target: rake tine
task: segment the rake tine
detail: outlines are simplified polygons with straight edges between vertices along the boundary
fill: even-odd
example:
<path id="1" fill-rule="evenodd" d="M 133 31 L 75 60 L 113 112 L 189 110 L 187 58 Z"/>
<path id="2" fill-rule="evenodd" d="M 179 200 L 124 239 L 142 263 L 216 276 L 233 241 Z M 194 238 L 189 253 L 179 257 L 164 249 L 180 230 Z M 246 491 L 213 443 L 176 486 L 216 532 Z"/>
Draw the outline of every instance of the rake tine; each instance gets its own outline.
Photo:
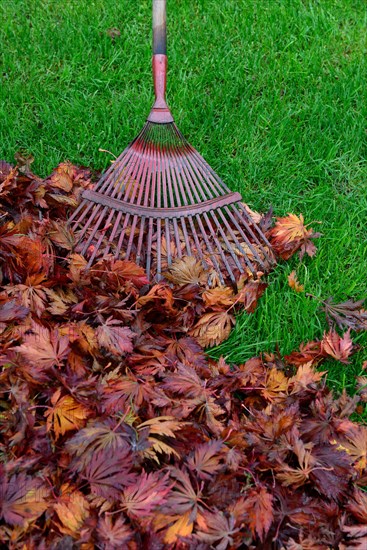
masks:
<path id="1" fill-rule="evenodd" d="M 201 165 L 206 169 L 209 174 L 215 174 L 216 178 L 211 177 L 212 182 L 221 190 L 221 186 L 219 186 L 219 182 L 222 183 L 221 180 L 217 180 L 218 177 L 212 169 L 198 153 L 196 153 L 196 157 L 201 161 Z M 251 229 L 249 225 L 243 220 L 247 230 L 266 256 L 269 257 L 266 251 L 263 247 L 254 233 Z M 264 266 L 263 262 L 256 251 L 252 246 L 250 242 L 240 229 L 250 249 L 261 265 Z M 246 217 L 249 221 L 251 219 L 243 206 L 239 202 L 239 205 L 246 215 Z M 263 241 L 268 242 L 265 236 L 263 236 Z M 223 183 L 223 189 L 226 190 L 226 187 Z M 229 212 L 228 208 L 225 207 L 227 212 Z M 258 232 L 259 230 L 255 224 L 255 226 Z M 188 149 L 192 150 L 191 145 Z M 232 221 L 234 216 L 231 216 Z M 208 191 L 206 184 L 205 186 Z M 251 220 L 252 224 L 254 222 Z M 235 207 L 232 208 L 235 209 Z"/>
<path id="2" fill-rule="evenodd" d="M 228 263 L 222 248 L 209 219 L 208 215 L 205 212 L 203 215 L 210 232 L 220 255 L 230 277 L 232 282 L 235 283 L 235 278 L 230 266 Z M 192 173 L 183 162 L 182 164 L 182 168 L 185 175 L 185 179 L 188 184 L 187 188 L 189 193 L 190 200 L 194 203 L 193 197 L 190 190 L 191 186 L 197 201 L 200 202 L 200 197 L 198 191 L 201 187 L 194 174 L 195 183 L 192 178 Z M 220 227 L 219 228 L 222 236 L 228 244 L 230 251 L 231 249 L 224 233 Z M 233 252 L 233 258 L 238 264 L 241 271 L 243 272 L 243 268 L 240 265 Z M 203 194 L 205 198 L 205 194 L 203 193 Z M 213 211 L 211 214 L 213 215 Z"/>
<path id="3" fill-rule="evenodd" d="M 137 265 L 140 265 L 141 254 L 143 241 L 144 234 L 144 230 L 146 218 L 142 216 L 141 221 L 141 223 L 139 233 L 138 242 L 137 247 L 136 260 L 135 259 Z"/>
<path id="4" fill-rule="evenodd" d="M 173 187 L 175 191 L 175 194 L 177 202 L 177 206 L 181 206 L 181 202 L 178 190 L 175 171 L 173 170 L 170 161 L 167 165 L 167 172 L 168 186 L 170 190 L 171 202 L 171 206 L 174 207 L 174 202 L 172 188 L 172 184 L 173 182 Z M 173 217 L 173 226 L 174 234 L 176 242 L 176 246 L 179 258 L 183 257 L 182 256 L 181 247 L 181 242 L 180 242 L 178 226 L 177 219 Z M 172 180 L 170 179 L 172 175 Z M 172 174 L 171 172 L 172 169 Z"/>
<path id="5" fill-rule="evenodd" d="M 238 206 L 243 213 L 245 217 L 250 223 L 254 228 L 256 231 L 260 236 L 262 241 L 271 249 L 271 245 L 265 235 L 263 234 L 258 226 L 251 218 L 243 205 L 244 204 L 239 203 Z M 258 237 L 255 236 L 250 226 L 249 231 L 249 232 L 254 239 L 258 240 Z M 266 254 L 268 253 L 264 250 L 262 251 Z M 260 246 L 262 246 L 260 240 L 259 245 Z"/>
<path id="6" fill-rule="evenodd" d="M 98 219 L 93 228 L 93 229 L 88 238 L 81 253 L 84 254 L 90 245 L 94 238 L 94 237 L 98 230 L 104 218 L 108 211 L 108 207 L 104 207 Z"/>
<path id="7" fill-rule="evenodd" d="M 209 176 L 212 182 L 215 186 L 217 191 L 221 193 L 230 191 L 224 183 L 217 175 L 210 166 L 192 146 L 188 144 L 188 148 L 198 160 Z M 255 224 L 242 204 L 238 203 L 239 208 L 242 210 L 246 219 L 255 229 L 261 238 L 261 240 L 271 248 L 270 244 L 263 233 L 261 231 L 259 227 Z M 254 240 L 262 249 L 263 253 L 268 257 L 268 255 L 265 249 L 263 249 L 261 242 L 251 229 L 248 223 L 246 223 L 246 228 Z"/>
<path id="8" fill-rule="evenodd" d="M 225 224 L 238 249 L 239 249 L 246 264 L 252 273 L 256 273 L 255 269 L 246 252 L 243 248 L 240 242 L 233 231 L 225 216 L 223 212 L 219 209 L 218 211 L 224 224 Z M 234 223 L 236 227 L 239 231 L 249 247 L 251 251 L 254 255 L 258 256 L 255 249 L 254 249 L 239 225 L 232 215 L 231 217 L 230 210 L 226 206 L 225 209 L 230 217 L 230 220 Z M 262 266 L 261 260 L 260 260 Z"/>
<path id="9" fill-rule="evenodd" d="M 132 249 L 135 233 L 136 226 L 138 221 L 138 216 L 134 215 L 133 218 L 132 223 L 130 227 L 130 234 L 125 255 L 125 260 L 128 260 L 130 256 Z"/>
<path id="10" fill-rule="evenodd" d="M 124 198 L 126 199 L 131 193 L 132 187 L 138 172 L 140 171 L 140 176 L 142 165 L 145 169 L 139 192 L 140 198 L 143 192 L 143 191 L 147 170 L 146 164 L 139 163 L 139 156 L 135 153 L 136 159 L 133 171 L 129 179 L 129 183 L 125 190 Z M 114 226 L 110 236 L 108 244 L 106 247 L 104 254 L 107 254 L 115 237 L 117 230 L 119 227 L 123 214 L 122 212 L 118 212 Z M 126 224 L 129 218 L 128 218 L 123 225 L 121 230 L 117 248 L 115 252 L 115 258 L 117 258 L 121 249 L 126 230 Z M 147 142 L 144 142 L 141 147 L 141 155 L 145 154 L 148 148 Z M 132 192 L 131 200 L 135 199 L 136 189 Z M 144 135 L 146 134 L 148 129 L 147 124 L 144 129 Z M 124 192 L 122 188 L 121 193 Z"/>
<path id="11" fill-rule="evenodd" d="M 157 221 L 157 280 L 158 282 L 161 278 L 161 228 L 161 221 L 159 218 Z"/>
<path id="12" fill-rule="evenodd" d="M 262 244 L 256 236 L 253 231 L 251 227 L 241 215 L 237 207 L 238 206 L 243 213 L 245 213 L 247 218 L 250 219 L 247 213 L 245 208 L 240 204 L 236 204 L 238 205 L 233 205 L 233 210 L 237 216 L 241 219 L 243 224 L 245 225 L 246 229 L 250 235 L 258 245 L 261 250 L 265 256 L 266 257 L 270 260 L 269 254 L 264 248 Z M 266 245 L 267 243 L 271 251 L 271 246 L 264 234 L 263 239 Z M 253 226 L 257 228 L 256 223 L 255 225 L 252 219 L 251 221 Z"/>
<path id="13" fill-rule="evenodd" d="M 104 193 L 109 195 L 112 190 L 112 195 L 113 197 L 117 190 L 116 182 L 118 181 L 119 175 L 123 169 L 126 165 L 123 167 L 119 167 L 117 171 L 111 173 L 111 178 L 106 179 L 104 186 Z M 79 237 L 81 240 L 85 234 L 89 227 L 96 217 L 101 207 L 102 206 L 98 204 L 92 213 L 92 214 L 88 221 L 85 225 Z M 98 220 L 97 225 L 97 230 L 104 216 L 108 209 L 109 208 L 105 206 Z M 90 243 L 93 238 L 96 231 L 94 231 L 93 235 L 91 240 L 88 239 L 87 245 L 85 245 L 82 252 L 83 255 L 88 248 Z M 130 154 L 129 161 L 133 158 L 133 153 Z"/>
<path id="14" fill-rule="evenodd" d="M 162 153 L 159 153 L 159 157 L 161 164 L 161 172 L 163 191 L 163 205 L 166 209 L 168 206 L 167 182 L 166 167 L 166 161 L 165 157 L 166 149 L 162 144 Z M 169 219 L 165 219 L 164 224 L 164 230 L 166 242 L 167 264 L 170 265 L 171 263 L 170 238 Z"/>
<path id="15" fill-rule="evenodd" d="M 225 206 L 225 209 L 228 215 L 233 223 L 240 233 L 242 238 L 243 238 L 249 248 L 259 264 L 260 264 L 264 269 L 265 265 L 262 259 L 259 255 L 255 247 L 254 247 L 241 226 L 237 221 L 235 216 L 231 213 L 229 208 Z M 233 210 L 235 210 L 234 207 Z"/>
<path id="16" fill-rule="evenodd" d="M 226 258 L 221 245 L 217 237 L 209 219 L 208 214 L 204 213 L 204 218 L 211 234 L 215 243 L 217 249 L 227 270 L 232 282 L 235 284 L 236 280 L 230 266 L 229 265 Z"/>
<path id="17" fill-rule="evenodd" d="M 129 220 L 131 215 L 128 212 L 125 217 L 123 225 L 120 233 L 119 238 L 114 257 L 116 259 L 118 258 L 121 250 Z"/>
<path id="18" fill-rule="evenodd" d="M 230 254 L 241 273 L 245 272 L 241 264 L 238 259 L 238 258 L 229 242 L 225 232 L 224 232 L 222 227 L 216 216 L 216 211 L 212 211 L 211 216 L 224 241 L 227 247 L 227 250 Z M 235 237 L 231 231 L 231 229 L 226 219 L 224 217 L 224 223 L 226 227 L 232 236 L 235 238 Z"/>
<path id="19" fill-rule="evenodd" d="M 183 163 L 184 169 L 185 169 L 188 181 L 192 185 L 193 191 L 198 201 L 200 200 L 198 193 L 200 190 L 203 198 L 213 198 L 213 194 L 201 176 L 196 164 L 187 162 L 187 164 Z M 240 272 L 244 272 L 243 268 L 231 246 L 222 227 L 217 218 L 214 210 L 211 213 L 212 218 L 218 229 L 226 245 L 228 250 Z M 222 248 L 216 238 L 215 240 L 217 247 L 220 246 L 220 254 L 225 263 L 228 272 L 233 282 L 232 271 L 225 260 L 225 256 L 222 252 Z M 227 221 L 223 215 L 222 218 L 226 227 L 234 238 L 235 237 Z M 249 267 L 256 274 L 250 262 Z M 207 194 L 207 196 L 204 191 L 201 184 L 203 185 Z M 217 210 L 221 213 L 221 209 Z M 186 159 L 189 160 L 189 155 Z M 246 262 L 247 258 L 245 254 Z"/>
<path id="20" fill-rule="evenodd" d="M 209 252 L 210 256 L 212 260 L 216 270 L 218 273 L 221 282 L 224 286 L 224 279 L 219 265 L 215 256 L 214 252 L 203 225 L 200 215 L 196 215 L 196 219 L 198 224 L 205 243 Z"/>
<path id="21" fill-rule="evenodd" d="M 151 261 L 152 255 L 151 256 L 152 243 L 153 223 L 153 219 L 149 217 L 149 226 L 147 244 L 147 250 L 146 269 L 147 277 L 150 278 Z"/>
<path id="22" fill-rule="evenodd" d="M 169 221 L 167 218 L 165 221 L 166 242 L 167 262 L 168 266 L 170 266 L 172 262 L 171 251 L 171 239 L 169 225 Z"/>

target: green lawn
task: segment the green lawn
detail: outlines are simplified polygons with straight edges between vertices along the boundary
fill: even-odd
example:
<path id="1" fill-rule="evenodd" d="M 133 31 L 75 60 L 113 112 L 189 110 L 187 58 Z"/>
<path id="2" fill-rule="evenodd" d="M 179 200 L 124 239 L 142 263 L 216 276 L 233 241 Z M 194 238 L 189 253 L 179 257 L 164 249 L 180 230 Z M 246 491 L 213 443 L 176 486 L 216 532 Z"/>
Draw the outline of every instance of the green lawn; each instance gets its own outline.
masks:
<path id="1" fill-rule="evenodd" d="M 233 189 L 241 191 L 252 208 L 264 210 L 273 205 L 276 215 L 302 212 L 307 222 L 322 221 L 312 226 L 323 233 L 317 256 L 280 265 L 270 277 L 270 285 L 255 315 L 241 315 L 229 341 L 211 353 L 215 356 L 222 354 L 232 361 L 241 362 L 258 351 L 277 349 L 286 354 L 304 341 L 321 337 L 326 327 L 325 319 L 316 302 L 287 288 L 287 274 L 295 268 L 307 292 L 325 298 L 332 295 L 337 301 L 366 297 L 367 235 L 367 79 L 366 2 L 357 0 L 168 0 L 169 60 L 168 100 L 180 129 Z M 151 0 L 7 0 L 0 5 L 1 67 L 0 157 L 12 161 L 15 152 L 22 148 L 35 156 L 33 171 L 43 176 L 64 159 L 101 170 L 109 164 L 111 156 L 98 151 L 100 147 L 118 154 L 140 129 L 153 101 L 150 64 L 151 49 Z M 353 391 L 355 373 L 360 371 L 362 359 L 366 358 L 367 338 L 363 333 L 357 339 L 362 348 L 350 366 L 330 368 L 330 381 L 338 387 L 346 386 Z M 122 34 L 113 40 L 106 31 L 116 27 Z"/>

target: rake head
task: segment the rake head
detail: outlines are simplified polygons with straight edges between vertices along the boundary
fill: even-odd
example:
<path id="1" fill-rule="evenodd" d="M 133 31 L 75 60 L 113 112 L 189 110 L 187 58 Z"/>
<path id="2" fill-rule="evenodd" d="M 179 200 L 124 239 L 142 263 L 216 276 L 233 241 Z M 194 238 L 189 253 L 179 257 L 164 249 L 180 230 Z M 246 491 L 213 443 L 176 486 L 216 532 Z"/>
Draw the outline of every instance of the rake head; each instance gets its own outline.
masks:
<path id="1" fill-rule="evenodd" d="M 175 258 L 187 255 L 201 259 L 205 267 L 214 268 L 223 284 L 228 278 L 233 284 L 243 272 L 256 278 L 258 271 L 266 272 L 274 261 L 269 243 L 242 203 L 241 194 L 230 191 L 200 155 L 186 140 L 173 122 L 161 124 L 148 121 L 138 136 L 116 160 L 93 189 L 84 191 L 82 201 L 69 221 L 79 242 L 77 250 L 88 258 L 90 266 L 95 259 L 111 254 L 117 258 L 134 260 L 138 264 L 145 265 L 148 278 L 156 276 L 158 280 Z"/>
<path id="2" fill-rule="evenodd" d="M 156 100 L 146 123 L 140 133 L 115 161 L 92 190 L 84 190 L 82 200 L 69 221 L 75 233 L 78 243 L 76 250 L 87 257 L 89 266 L 96 260 L 112 253 L 117 258 L 134 260 L 138 264 L 145 266 L 148 279 L 160 279 L 162 274 L 176 257 L 193 256 L 201 260 L 204 266 L 216 272 L 222 284 L 229 282 L 235 284 L 241 274 L 256 278 L 259 272 L 265 273 L 275 263 L 270 244 L 243 204 L 241 194 L 230 191 L 214 171 L 182 135 L 174 122 L 165 100 L 167 62 L 166 51 L 166 0 L 153 0 L 153 76 Z"/>

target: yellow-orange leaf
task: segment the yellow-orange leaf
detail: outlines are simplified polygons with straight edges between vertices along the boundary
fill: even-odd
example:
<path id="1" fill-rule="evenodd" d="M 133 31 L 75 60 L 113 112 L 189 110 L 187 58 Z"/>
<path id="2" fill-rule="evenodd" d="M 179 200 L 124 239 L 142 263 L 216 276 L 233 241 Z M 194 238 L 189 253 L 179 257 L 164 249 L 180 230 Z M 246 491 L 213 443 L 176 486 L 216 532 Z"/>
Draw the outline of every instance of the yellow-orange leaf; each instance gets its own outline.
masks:
<path id="1" fill-rule="evenodd" d="M 285 395 L 288 389 L 289 381 L 287 377 L 283 373 L 283 372 L 274 367 L 268 372 L 265 382 L 266 386 L 262 393 L 265 399 L 272 401 L 279 397 L 284 398 Z"/>
<path id="2" fill-rule="evenodd" d="M 168 280 L 178 285 L 195 284 L 206 284 L 208 279 L 208 273 L 204 268 L 201 262 L 197 260 L 192 256 L 188 256 L 177 259 L 170 265 L 168 270 L 164 273 L 164 277 Z"/>
<path id="3" fill-rule="evenodd" d="M 179 517 L 167 530 L 164 537 L 164 543 L 171 544 L 175 542 L 179 536 L 188 536 L 192 533 L 193 527 L 193 523 L 190 519 L 190 512 L 186 512 L 186 513 Z"/>
<path id="4" fill-rule="evenodd" d="M 54 506 L 54 508 L 62 524 L 58 527 L 62 533 L 76 537 L 86 519 L 89 515 L 89 503 L 80 491 L 75 491 L 70 494 L 62 495 L 59 500 Z"/>
<path id="5" fill-rule="evenodd" d="M 57 390 L 51 400 L 54 406 L 49 408 L 44 414 L 47 418 L 47 430 L 54 430 L 56 440 L 60 435 L 64 435 L 68 431 L 82 428 L 90 412 L 86 407 L 79 403 L 71 396 L 67 395 L 60 398 L 60 390 Z"/>
<path id="6" fill-rule="evenodd" d="M 233 291 L 230 287 L 218 287 L 206 290 L 205 290 L 202 295 L 204 302 L 207 307 L 219 306 L 220 307 L 227 307 L 232 305 L 235 299 Z"/>
<path id="7" fill-rule="evenodd" d="M 293 270 L 288 277 L 288 281 L 290 288 L 294 289 L 297 292 L 303 292 L 304 290 L 304 285 L 300 284 L 297 277 L 296 273 L 297 272 Z"/>

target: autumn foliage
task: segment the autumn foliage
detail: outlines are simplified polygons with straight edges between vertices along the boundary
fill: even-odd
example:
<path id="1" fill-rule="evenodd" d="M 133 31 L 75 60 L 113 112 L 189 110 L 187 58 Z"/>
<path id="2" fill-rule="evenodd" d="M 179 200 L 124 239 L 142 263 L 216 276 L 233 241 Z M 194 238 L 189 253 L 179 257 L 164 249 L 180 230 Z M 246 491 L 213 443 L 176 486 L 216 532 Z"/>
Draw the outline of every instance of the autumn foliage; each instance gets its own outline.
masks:
<path id="1" fill-rule="evenodd" d="M 104 258 L 87 270 L 84 258 L 73 251 L 74 239 L 66 224 L 67 216 L 77 203 L 81 189 L 91 186 L 91 171 L 63 163 L 44 181 L 23 168 L 23 172 L 2 162 L 0 248 L 1 270 L 0 315 L 1 346 L 0 355 L 0 540 L 10 549 L 188 549 L 231 548 L 304 550 L 364 548 L 367 543 L 367 495 L 362 489 L 367 483 L 367 428 L 349 420 L 359 401 L 344 394 L 336 398 L 327 387 L 320 366 L 326 358 L 346 364 L 354 348 L 349 330 L 340 336 L 333 325 L 321 340 L 302 344 L 300 349 L 285 357 L 265 353 L 240 365 L 229 365 L 222 359 L 216 362 L 207 358 L 202 348 L 215 345 L 227 338 L 240 308 L 252 313 L 267 283 L 243 277 L 236 290 L 215 283 L 194 259 L 185 258 L 175 263 L 163 281 L 149 286 L 143 270 L 129 261 Z M 277 253 L 286 258 L 293 252 L 314 254 L 313 231 L 301 228 L 302 218 L 290 215 L 288 220 L 279 219 L 269 233 Z M 325 303 L 330 315 L 342 329 L 352 323 L 361 329 L 366 316 L 363 308 Z"/>

